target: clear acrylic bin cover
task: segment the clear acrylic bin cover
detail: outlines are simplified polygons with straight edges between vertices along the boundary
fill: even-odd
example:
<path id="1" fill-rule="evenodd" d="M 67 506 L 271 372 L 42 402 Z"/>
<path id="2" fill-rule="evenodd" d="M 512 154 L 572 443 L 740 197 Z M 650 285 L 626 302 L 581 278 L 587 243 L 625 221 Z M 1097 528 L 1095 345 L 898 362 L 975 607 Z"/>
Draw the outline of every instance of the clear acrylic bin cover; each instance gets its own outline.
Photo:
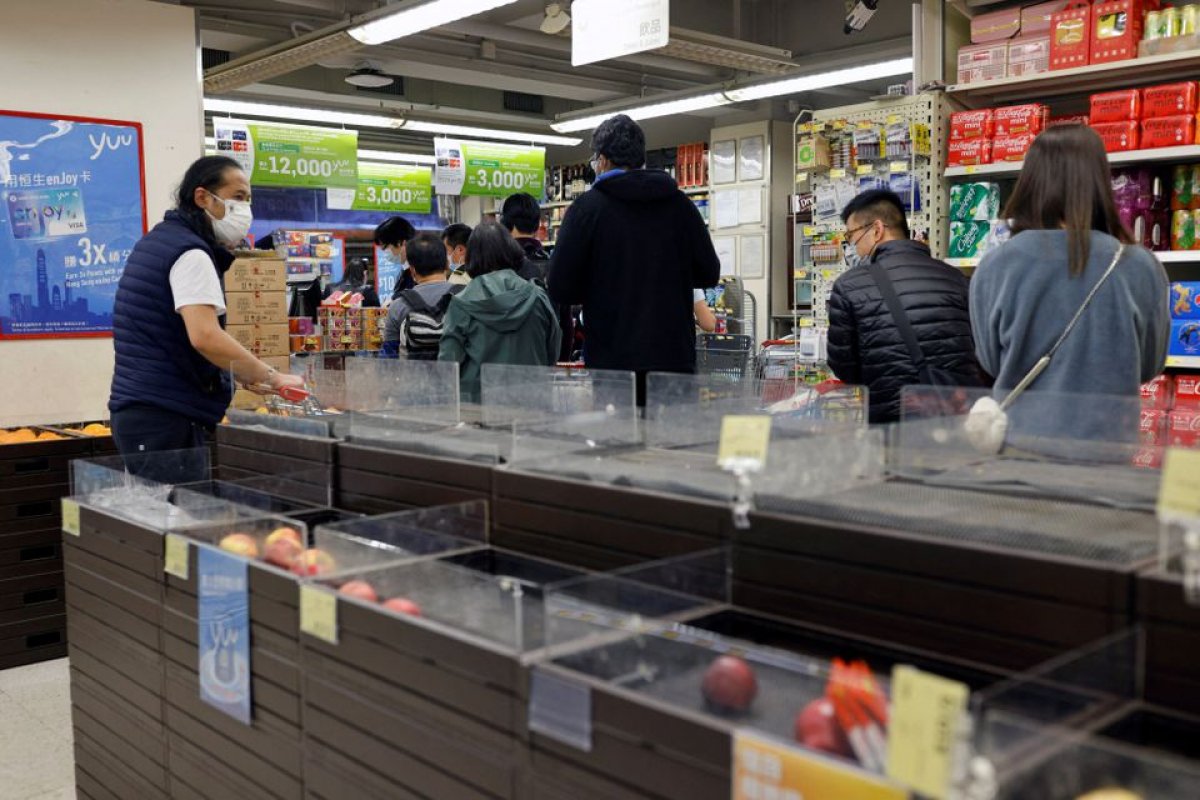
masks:
<path id="1" fill-rule="evenodd" d="M 514 422 L 535 422 L 553 418 L 570 417 L 611 408 L 617 416 L 628 418 L 633 415 L 635 404 L 635 380 L 633 372 L 600 370 L 572 367 L 483 364 L 481 379 L 481 418 L 484 426 L 510 428 Z"/>

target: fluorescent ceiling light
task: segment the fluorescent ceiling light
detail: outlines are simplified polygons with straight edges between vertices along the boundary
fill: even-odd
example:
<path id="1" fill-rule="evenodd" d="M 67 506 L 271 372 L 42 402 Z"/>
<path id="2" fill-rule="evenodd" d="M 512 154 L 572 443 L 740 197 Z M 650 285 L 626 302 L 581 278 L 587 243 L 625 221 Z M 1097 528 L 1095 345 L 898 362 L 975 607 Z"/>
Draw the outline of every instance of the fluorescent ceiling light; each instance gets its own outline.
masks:
<path id="1" fill-rule="evenodd" d="M 358 161 L 377 162 L 393 162 L 423 165 L 436 165 L 436 157 L 431 155 L 407 153 L 395 151 L 389 151 L 361 149 L 357 151 Z M 205 137 L 205 144 L 208 151 L 214 154 L 221 154 L 216 151 L 216 137 Z"/>
<path id="2" fill-rule="evenodd" d="M 420 5 L 409 7 L 380 17 L 348 29 L 349 35 L 366 45 L 376 45 L 411 35 L 514 3 L 517 0 L 431 0 Z"/>
<path id="3" fill-rule="evenodd" d="M 389 128 L 399 128 L 403 126 L 403 120 L 399 118 L 342 111 L 326 110 L 217 98 L 204 98 L 204 110 L 213 113 L 223 113 L 274 118 L 288 120 L 319 122 L 360 127 Z"/>
<path id="4" fill-rule="evenodd" d="M 636 120 L 647 119 L 685 113 L 712 108 L 728 104 L 732 101 L 720 91 L 693 97 L 671 100 L 623 109 L 552 123 L 551 128 L 563 133 L 591 130 L 607 119 L 618 114 L 625 114 Z"/>
<path id="5" fill-rule="evenodd" d="M 583 140 L 578 137 L 557 136 L 552 134 L 529 133 L 516 131 L 474 127 L 415 120 L 406 120 L 403 125 L 403 130 L 454 136 L 460 136 L 526 143 L 547 144 L 573 146 L 580 144 Z"/>
<path id="6" fill-rule="evenodd" d="M 727 90 L 725 94 L 734 102 L 743 102 L 799 93 L 819 89 L 909 74 L 913 72 L 913 59 L 908 57 L 888 61 L 779 80 Z"/>
<path id="7" fill-rule="evenodd" d="M 913 73 L 913 58 L 907 57 L 889 61 L 727 89 L 687 98 L 654 102 L 644 105 L 615 109 L 587 116 L 557 121 L 551 124 L 552 129 L 563 133 L 590 130 L 616 114 L 625 114 L 637 120 L 680 114 L 717 107 L 728 104 L 794 94 L 806 91 Z"/>

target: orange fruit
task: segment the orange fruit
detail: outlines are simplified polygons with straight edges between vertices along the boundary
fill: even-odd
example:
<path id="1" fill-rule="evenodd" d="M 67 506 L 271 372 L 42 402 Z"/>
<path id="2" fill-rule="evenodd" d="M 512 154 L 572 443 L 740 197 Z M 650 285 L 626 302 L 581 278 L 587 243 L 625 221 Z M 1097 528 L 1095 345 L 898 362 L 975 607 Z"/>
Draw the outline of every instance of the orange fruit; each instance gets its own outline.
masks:
<path id="1" fill-rule="evenodd" d="M 44 431 L 37 435 L 37 440 L 42 441 L 59 440 L 64 437 L 50 431 Z"/>

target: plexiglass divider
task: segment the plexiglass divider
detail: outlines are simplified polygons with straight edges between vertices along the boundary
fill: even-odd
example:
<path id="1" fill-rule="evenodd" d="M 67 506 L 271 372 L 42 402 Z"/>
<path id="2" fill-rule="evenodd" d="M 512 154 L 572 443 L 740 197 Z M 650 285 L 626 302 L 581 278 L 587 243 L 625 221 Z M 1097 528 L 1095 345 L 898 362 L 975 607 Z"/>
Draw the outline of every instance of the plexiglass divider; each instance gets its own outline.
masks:
<path id="1" fill-rule="evenodd" d="M 551 418 L 563 418 L 613 409 L 622 415 L 635 404 L 635 378 L 632 372 L 600 370 L 572 367 L 483 364 L 481 376 L 481 406 L 482 424 L 488 427 L 509 429 L 516 422 L 536 422 Z"/>
<path id="2" fill-rule="evenodd" d="M 270 513 L 288 513 L 298 511 L 309 511 L 316 507 L 332 505 L 332 469 L 328 467 L 317 467 L 312 469 L 269 475 L 258 475 L 230 480 L 213 480 L 177 485 L 169 495 L 172 502 L 185 493 L 205 494 Z M 317 489 L 324 489 L 325 495 L 323 499 L 317 497 Z"/>

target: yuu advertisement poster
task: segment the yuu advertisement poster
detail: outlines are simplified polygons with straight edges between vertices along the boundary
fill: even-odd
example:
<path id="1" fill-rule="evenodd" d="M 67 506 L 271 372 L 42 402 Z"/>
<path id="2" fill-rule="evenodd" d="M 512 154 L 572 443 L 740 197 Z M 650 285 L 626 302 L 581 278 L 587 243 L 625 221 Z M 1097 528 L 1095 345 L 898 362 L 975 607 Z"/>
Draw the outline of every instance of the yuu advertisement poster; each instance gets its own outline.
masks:
<path id="1" fill-rule="evenodd" d="M 146 230 L 141 125 L 134 123 L 0 111 L 0 282 L 0 338 L 48 338 L 111 334 L 113 300 L 127 257 Z"/>

